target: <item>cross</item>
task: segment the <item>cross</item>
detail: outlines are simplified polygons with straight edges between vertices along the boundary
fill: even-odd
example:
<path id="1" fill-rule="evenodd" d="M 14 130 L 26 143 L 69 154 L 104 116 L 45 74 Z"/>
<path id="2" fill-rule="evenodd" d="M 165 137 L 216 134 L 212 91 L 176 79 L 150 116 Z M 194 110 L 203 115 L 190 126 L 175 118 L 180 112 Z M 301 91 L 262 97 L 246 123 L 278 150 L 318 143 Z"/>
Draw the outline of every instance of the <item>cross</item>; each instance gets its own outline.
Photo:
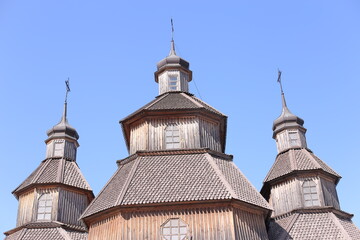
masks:
<path id="1" fill-rule="evenodd" d="M 281 80 L 281 76 L 282 72 L 278 69 L 278 77 L 277 81 L 280 85 L 280 89 L 282 94 L 283 94 L 283 90 Z"/>
<path id="2" fill-rule="evenodd" d="M 66 90 L 65 103 L 67 103 L 68 92 L 70 92 L 69 79 L 69 77 L 65 82 L 66 86 Z"/>

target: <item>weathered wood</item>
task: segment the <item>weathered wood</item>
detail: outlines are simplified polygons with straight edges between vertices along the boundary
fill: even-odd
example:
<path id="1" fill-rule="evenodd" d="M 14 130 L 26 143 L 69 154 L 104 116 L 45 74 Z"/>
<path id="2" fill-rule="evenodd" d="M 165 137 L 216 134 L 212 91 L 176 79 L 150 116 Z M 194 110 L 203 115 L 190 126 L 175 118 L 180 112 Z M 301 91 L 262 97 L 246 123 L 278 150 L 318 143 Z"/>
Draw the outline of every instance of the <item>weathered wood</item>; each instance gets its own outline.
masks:
<path id="1" fill-rule="evenodd" d="M 18 212 L 17 221 L 17 226 L 20 226 L 24 224 L 32 221 L 33 217 L 35 193 L 34 190 L 32 190 L 22 194 L 19 198 Z"/>
<path id="2" fill-rule="evenodd" d="M 188 225 L 188 235 L 189 239 L 217 240 L 246 239 L 267 239 L 264 217 L 262 214 L 256 214 L 230 207 L 219 207 L 215 208 L 200 208 L 154 211 L 124 211 L 90 224 L 89 231 L 89 240 L 102 239 L 112 240 L 129 239 L 135 240 L 152 239 L 161 239 L 161 225 L 171 218 L 179 218 Z"/>

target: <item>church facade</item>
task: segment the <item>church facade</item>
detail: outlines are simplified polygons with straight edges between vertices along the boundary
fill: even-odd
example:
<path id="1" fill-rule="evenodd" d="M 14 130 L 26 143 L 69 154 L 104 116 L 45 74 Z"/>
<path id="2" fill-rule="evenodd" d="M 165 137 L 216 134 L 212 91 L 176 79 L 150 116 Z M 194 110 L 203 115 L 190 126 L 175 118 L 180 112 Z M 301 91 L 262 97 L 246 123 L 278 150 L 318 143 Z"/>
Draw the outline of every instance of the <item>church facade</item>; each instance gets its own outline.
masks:
<path id="1" fill-rule="evenodd" d="M 225 153 L 227 116 L 189 93 L 188 83 L 192 80 L 192 72 L 187 61 L 176 55 L 173 39 L 169 55 L 158 63 L 154 78 L 159 87 L 159 95 L 153 100 L 120 121 L 129 153 L 127 158 L 117 161 L 117 170 L 95 198 L 90 187 L 81 173 L 76 163 L 76 153 L 79 135 L 67 120 L 67 102 L 60 122 L 48 131 L 46 158 L 40 165 L 13 193 L 19 201 L 18 217 L 16 227 L 5 233 L 6 240 L 45 239 L 86 239 L 93 240 L 140 239 L 189 240 L 204 239 L 208 240 L 269 239 L 360 239 L 360 231 L 351 221 L 352 215 L 341 210 L 336 190 L 340 176 L 307 148 L 303 120 L 290 112 L 282 95 L 282 114 L 275 121 L 273 127 L 278 153 L 274 164 L 266 177 L 260 194 L 233 162 L 233 156 Z"/>

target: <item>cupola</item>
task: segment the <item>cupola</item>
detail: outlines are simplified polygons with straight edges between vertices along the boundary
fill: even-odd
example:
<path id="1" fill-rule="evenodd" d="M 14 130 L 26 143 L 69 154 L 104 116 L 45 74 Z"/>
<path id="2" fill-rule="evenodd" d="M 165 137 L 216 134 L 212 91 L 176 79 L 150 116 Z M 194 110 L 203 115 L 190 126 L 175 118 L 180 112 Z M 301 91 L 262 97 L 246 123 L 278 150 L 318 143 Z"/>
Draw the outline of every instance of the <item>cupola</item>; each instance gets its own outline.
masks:
<path id="1" fill-rule="evenodd" d="M 176 91 L 187 92 L 189 91 L 188 84 L 192 79 L 192 72 L 189 68 L 189 62 L 176 55 L 175 46 L 174 40 L 172 38 L 170 52 L 168 56 L 157 63 L 157 70 L 154 74 L 155 76 L 155 80 L 159 85 L 159 95 L 167 92 Z"/>
<path id="2" fill-rule="evenodd" d="M 48 138 L 45 140 L 46 146 L 47 144 L 46 158 L 60 157 L 75 161 L 76 159 L 76 152 L 79 145 L 78 141 L 79 136 L 75 128 L 74 128 L 68 123 L 67 116 L 67 101 L 64 104 L 64 109 L 62 117 L 59 123 L 47 131 Z"/>
<path id="3" fill-rule="evenodd" d="M 281 114 L 273 123 L 273 137 L 276 141 L 278 153 L 282 152 L 291 148 L 305 148 L 307 147 L 305 135 L 307 129 L 303 127 L 304 120 L 297 116 L 292 113 L 288 108 L 286 102 L 284 93 L 280 84 L 281 88 L 282 110 Z"/>

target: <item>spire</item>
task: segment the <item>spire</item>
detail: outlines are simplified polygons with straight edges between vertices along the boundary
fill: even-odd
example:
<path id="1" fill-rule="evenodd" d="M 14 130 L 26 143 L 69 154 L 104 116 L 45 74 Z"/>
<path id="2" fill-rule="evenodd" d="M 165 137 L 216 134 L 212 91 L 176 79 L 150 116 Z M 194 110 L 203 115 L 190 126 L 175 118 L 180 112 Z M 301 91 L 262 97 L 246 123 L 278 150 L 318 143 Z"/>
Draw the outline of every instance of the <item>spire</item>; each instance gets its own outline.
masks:
<path id="1" fill-rule="evenodd" d="M 55 139 L 66 139 L 64 138 L 70 139 L 76 141 L 79 139 L 79 136 L 75 128 L 74 128 L 68 123 L 67 116 L 67 102 L 68 92 L 70 92 L 69 81 L 69 79 L 65 81 L 66 87 L 66 93 L 63 112 L 60 122 L 57 124 L 52 128 L 47 131 L 47 135 L 50 137 L 44 142 L 48 143 L 50 140 Z"/>
<path id="2" fill-rule="evenodd" d="M 302 127 L 304 122 L 303 119 L 302 119 L 291 113 L 287 106 L 283 89 L 281 80 L 281 76 L 282 72 L 278 69 L 278 77 L 277 81 L 279 84 L 281 93 L 282 105 L 282 112 L 280 116 L 274 121 L 273 126 L 274 135 L 275 137 L 276 133 L 288 127 Z"/>
<path id="3" fill-rule="evenodd" d="M 154 73 L 156 82 L 159 83 L 159 95 L 167 92 L 177 92 L 179 91 L 184 92 L 188 92 L 188 84 L 192 79 L 192 72 L 189 68 L 189 62 L 176 55 L 174 37 L 174 30 L 173 21 L 171 18 L 171 27 L 172 33 L 171 38 L 171 42 L 169 55 L 157 63 L 157 71 Z"/>

